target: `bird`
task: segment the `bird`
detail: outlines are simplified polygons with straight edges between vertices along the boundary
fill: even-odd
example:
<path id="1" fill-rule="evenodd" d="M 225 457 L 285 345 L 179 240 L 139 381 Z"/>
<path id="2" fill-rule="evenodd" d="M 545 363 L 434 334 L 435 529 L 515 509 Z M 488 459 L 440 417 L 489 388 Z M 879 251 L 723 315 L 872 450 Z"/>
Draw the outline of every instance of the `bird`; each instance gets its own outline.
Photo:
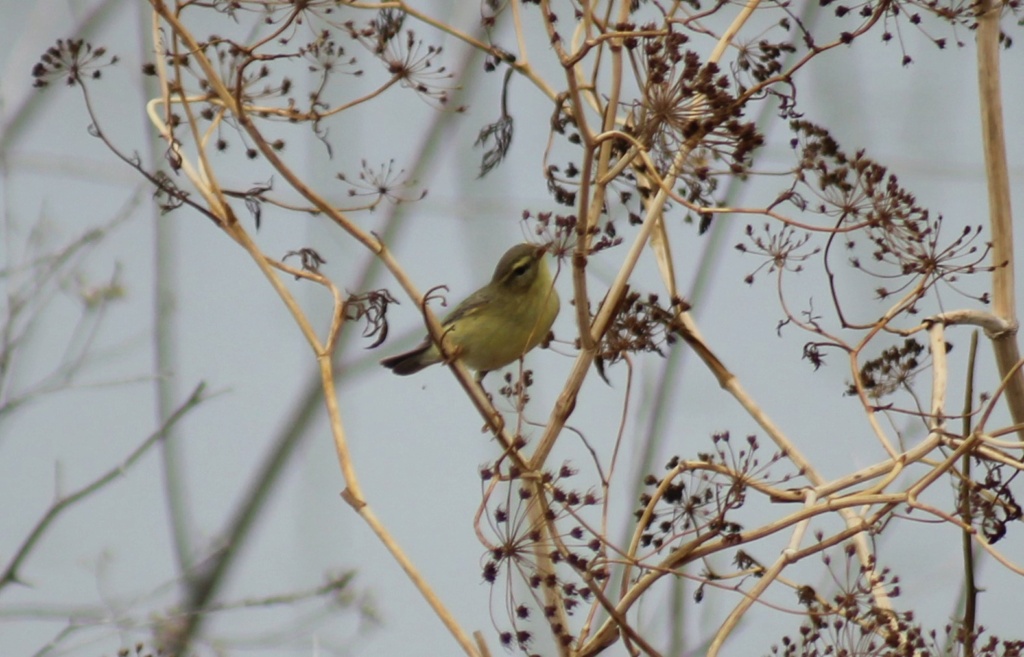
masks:
<path id="1" fill-rule="evenodd" d="M 500 258 L 489 283 L 469 296 L 443 318 L 442 327 L 445 350 L 451 359 L 460 359 L 469 368 L 477 372 L 479 378 L 520 358 L 546 339 L 559 312 L 560 303 L 545 257 L 547 246 L 522 243 L 511 248 Z M 410 375 L 446 359 L 429 336 L 412 350 L 380 360 L 382 365 L 398 375 Z"/>

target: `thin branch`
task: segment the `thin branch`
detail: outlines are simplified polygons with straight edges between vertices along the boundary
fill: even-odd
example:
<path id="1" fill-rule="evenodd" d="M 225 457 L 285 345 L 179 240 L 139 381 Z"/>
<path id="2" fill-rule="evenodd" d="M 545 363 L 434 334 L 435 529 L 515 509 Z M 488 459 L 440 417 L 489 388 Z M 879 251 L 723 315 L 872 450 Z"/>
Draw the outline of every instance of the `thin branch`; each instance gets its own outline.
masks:
<path id="1" fill-rule="evenodd" d="M 52 524 L 59 518 L 62 513 L 80 501 L 101 490 L 114 481 L 120 478 L 151 448 L 161 440 L 167 430 L 171 428 L 186 414 L 209 397 L 204 396 L 205 384 L 201 382 L 189 396 L 167 419 L 164 423 L 117 465 L 92 482 L 72 493 L 58 498 L 40 519 L 22 542 L 5 568 L 0 574 L 0 589 L 11 583 L 21 581 L 18 576 L 19 569 Z"/>

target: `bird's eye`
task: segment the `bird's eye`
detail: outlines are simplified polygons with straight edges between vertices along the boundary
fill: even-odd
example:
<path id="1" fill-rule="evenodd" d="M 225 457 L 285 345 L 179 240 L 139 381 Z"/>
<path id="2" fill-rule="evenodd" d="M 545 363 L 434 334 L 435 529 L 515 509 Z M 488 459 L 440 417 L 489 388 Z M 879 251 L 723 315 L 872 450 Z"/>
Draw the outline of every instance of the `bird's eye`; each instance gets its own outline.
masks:
<path id="1" fill-rule="evenodd" d="M 513 268 L 512 274 L 514 277 L 518 277 L 522 276 L 527 273 L 530 268 L 530 262 L 523 262 Z"/>

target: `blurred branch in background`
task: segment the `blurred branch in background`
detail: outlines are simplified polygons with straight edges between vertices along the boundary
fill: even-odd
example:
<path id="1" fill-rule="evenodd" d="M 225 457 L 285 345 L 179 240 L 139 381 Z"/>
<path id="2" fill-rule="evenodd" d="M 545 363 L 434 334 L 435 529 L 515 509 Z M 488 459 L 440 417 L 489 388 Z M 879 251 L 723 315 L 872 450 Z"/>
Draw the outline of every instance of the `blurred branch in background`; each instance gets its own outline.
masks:
<path id="1" fill-rule="evenodd" d="M 82 376 L 91 364 L 117 354 L 98 352 L 95 343 L 97 335 L 102 329 L 109 307 L 125 295 L 121 274 L 115 266 L 107 282 L 93 283 L 83 265 L 101 243 L 129 219 L 143 197 L 139 190 L 127 202 L 119 214 L 104 225 L 88 230 L 65 244 L 55 246 L 54 223 L 44 219 L 35 224 L 25 235 L 9 216 L 5 226 L 6 265 L 0 272 L 5 288 L 2 324 L 0 328 L 0 423 L 6 422 L 21 406 L 82 384 Z M 50 344 L 45 345 L 46 362 L 22 367 L 20 361 L 32 359 L 31 353 L 41 348 L 32 341 L 39 338 L 45 315 L 58 295 L 70 296 L 79 303 L 79 317 L 68 325 L 71 331 L 59 337 L 65 342 L 59 350 Z"/>
<path id="2" fill-rule="evenodd" d="M 30 533 L 22 542 L 14 556 L 0 574 L 0 590 L 12 583 L 24 584 L 18 575 L 21 566 L 44 535 L 48 527 L 58 519 L 60 515 L 78 503 L 103 489 L 122 476 L 162 438 L 167 430 L 172 427 L 190 411 L 209 398 L 204 395 L 205 385 L 200 384 L 172 414 L 164 425 L 150 435 L 135 449 L 112 469 L 90 483 L 70 493 L 57 492 L 57 499 L 36 524 Z"/>

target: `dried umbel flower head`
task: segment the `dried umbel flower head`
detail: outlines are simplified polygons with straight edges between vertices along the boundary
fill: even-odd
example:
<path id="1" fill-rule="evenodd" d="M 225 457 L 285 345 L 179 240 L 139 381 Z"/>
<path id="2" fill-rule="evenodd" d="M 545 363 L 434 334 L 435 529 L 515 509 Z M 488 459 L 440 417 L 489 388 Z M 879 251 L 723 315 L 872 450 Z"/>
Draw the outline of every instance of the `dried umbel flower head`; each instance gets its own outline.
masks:
<path id="1" fill-rule="evenodd" d="M 600 504 L 596 492 L 572 489 L 570 480 L 579 473 L 571 464 L 564 463 L 555 471 L 534 472 L 528 478 L 514 465 L 503 469 L 498 463 L 484 470 L 486 512 L 483 516 L 495 541 L 486 543 L 488 549 L 484 556 L 483 579 L 497 589 L 503 589 L 503 604 L 511 630 L 500 633 L 505 645 L 527 651 L 534 634 L 530 629 L 532 623 L 546 621 L 558 642 L 572 642 L 571 630 L 558 621 L 561 616 L 545 595 L 544 591 L 556 591 L 563 614 L 570 617 L 578 607 L 591 602 L 592 590 L 581 581 L 581 577 L 598 583 L 608 578 L 609 572 L 601 556 L 605 544 L 585 524 L 576 521 L 590 508 Z"/>
<path id="2" fill-rule="evenodd" d="M 95 47 L 81 39 L 61 39 L 44 53 L 40 60 L 32 69 L 32 75 L 35 79 L 34 87 L 46 87 L 52 79 L 63 77 L 69 87 L 80 83 L 86 78 L 97 79 L 101 78 L 101 69 L 119 61 L 117 56 L 106 57 L 106 47 Z"/>
<path id="3" fill-rule="evenodd" d="M 703 60 L 697 52 L 686 48 L 689 38 L 685 35 L 670 30 L 663 34 L 631 40 L 627 46 L 640 84 L 639 96 L 629 104 L 631 132 L 651 153 L 655 163 L 664 172 L 681 152 L 690 154 L 680 173 L 681 180 L 690 190 L 690 201 L 707 206 L 715 186 L 715 175 L 732 175 L 744 173 L 749 167 L 752 153 L 765 142 L 753 122 L 742 120 L 744 102 L 734 92 L 735 82 L 720 70 L 716 63 Z M 717 161 L 720 172 L 712 169 Z"/>
<path id="4" fill-rule="evenodd" d="M 450 97 L 450 93 L 455 87 L 451 80 L 455 77 L 439 60 L 443 52 L 443 47 L 425 43 L 411 30 L 402 31 L 404 14 L 382 13 L 373 21 L 361 27 L 351 22 L 345 25 L 350 37 L 362 45 L 384 64 L 388 73 L 392 76 L 392 81 L 413 90 L 422 98 L 432 104 L 446 106 Z"/>
<path id="5" fill-rule="evenodd" d="M 629 291 L 622 299 L 609 327 L 601 341 L 599 351 L 595 358 L 595 364 L 600 374 L 607 381 L 605 366 L 622 360 L 627 353 L 653 352 L 665 357 L 664 347 L 672 345 L 676 340 L 672 326 L 675 309 L 662 307 L 657 294 L 642 295 L 638 292 Z"/>
<path id="6" fill-rule="evenodd" d="M 395 204 L 420 200 L 426 196 L 426 190 L 402 194 L 414 185 L 416 181 L 406 180 L 404 169 L 397 169 L 393 159 L 374 168 L 365 159 L 361 161 L 360 173 L 354 178 L 342 173 L 338 173 L 337 178 L 351 186 L 347 193 L 349 197 L 369 197 L 370 201 L 366 209 L 374 210 L 383 200 Z"/>

